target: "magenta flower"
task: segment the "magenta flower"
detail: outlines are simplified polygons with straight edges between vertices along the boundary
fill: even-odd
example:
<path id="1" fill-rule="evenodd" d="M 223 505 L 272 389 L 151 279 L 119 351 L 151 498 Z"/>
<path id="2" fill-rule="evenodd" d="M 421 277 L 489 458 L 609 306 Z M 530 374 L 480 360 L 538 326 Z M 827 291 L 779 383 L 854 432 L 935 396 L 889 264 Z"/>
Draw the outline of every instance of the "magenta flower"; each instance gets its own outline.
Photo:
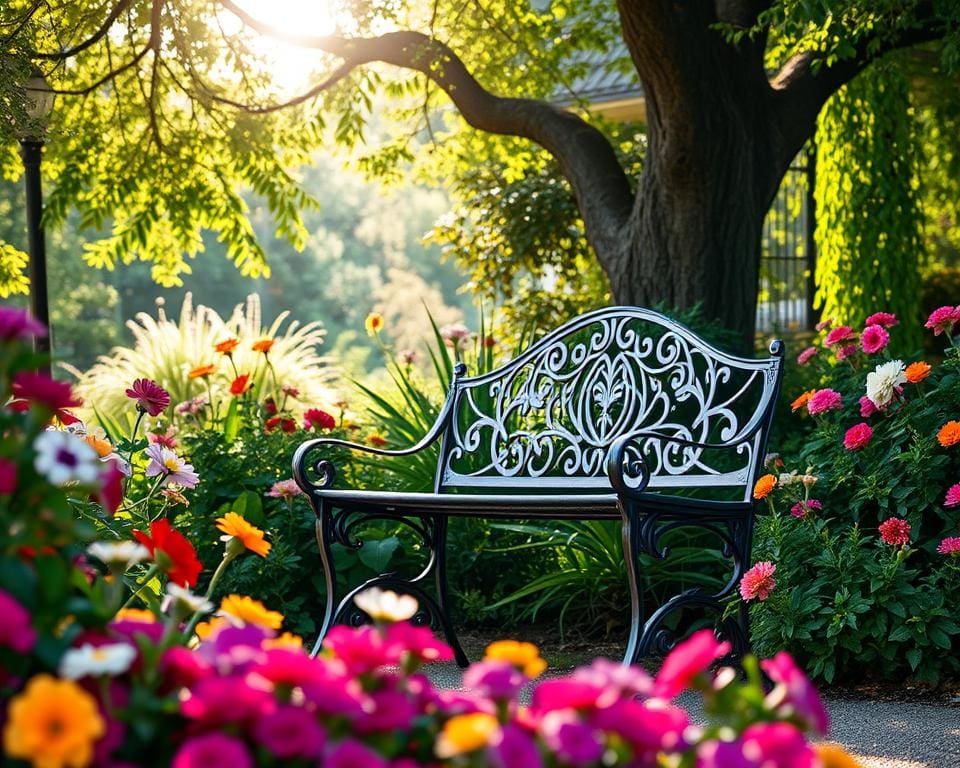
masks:
<path id="1" fill-rule="evenodd" d="M 777 701 L 777 712 L 787 717 L 794 716 L 805 721 L 809 727 L 822 735 L 826 735 L 829 727 L 829 716 L 814 686 L 788 653 L 781 651 L 771 659 L 761 661 L 760 666 L 777 686 L 768 696 L 768 701 Z"/>
<path id="2" fill-rule="evenodd" d="M 851 340 L 856 338 L 856 334 L 851 327 L 843 325 L 832 329 L 827 335 L 824 344 L 827 346 L 834 346 L 846 341 Z"/>
<path id="3" fill-rule="evenodd" d="M 697 748 L 697 755 L 696 768 L 754 768 L 756 763 L 745 756 L 743 741 L 739 739 L 731 742 L 715 740 L 703 741 Z"/>
<path id="4" fill-rule="evenodd" d="M 426 663 L 438 661 L 448 661 L 453 659 L 453 651 L 448 645 L 437 640 L 432 630 L 428 627 L 417 627 L 405 621 L 391 623 L 386 630 L 387 642 L 398 646 L 404 653 L 422 663 Z"/>
<path id="5" fill-rule="evenodd" d="M 640 667 L 628 666 L 598 657 L 590 665 L 576 669 L 569 679 L 578 682 L 590 683 L 600 689 L 601 693 L 597 701 L 597 706 L 606 706 L 615 699 L 626 696 L 631 698 L 638 697 L 642 699 L 650 698 L 653 688 L 653 680 L 647 672 Z"/>
<path id="6" fill-rule="evenodd" d="M 598 700 L 604 692 L 603 684 L 596 680 L 576 679 L 574 676 L 542 681 L 533 691 L 531 699 L 531 709 L 535 712 L 547 712 L 558 709 L 566 709 L 583 710 L 595 707 Z"/>
<path id="7" fill-rule="evenodd" d="M 861 422 L 849 428 L 844 435 L 843 443 L 845 448 L 851 451 L 860 450 L 871 442 L 873 435 L 873 430 L 867 423 Z"/>
<path id="8" fill-rule="evenodd" d="M 283 760 L 300 758 L 305 759 L 317 759 L 322 752 L 326 742 L 326 732 L 317 722 L 315 716 L 303 708 L 287 705 L 260 719 L 254 725 L 253 733 L 255 740 L 277 758 Z"/>
<path id="9" fill-rule="evenodd" d="M 682 748 L 685 744 L 683 734 L 690 723 L 687 713 L 679 707 L 632 700 L 620 700 L 607 707 L 597 710 L 589 716 L 588 720 L 594 727 L 615 733 L 632 746 L 636 753 L 636 765 L 656 765 L 656 754 L 661 751 Z M 711 630 L 703 630 L 694 635 L 706 633 L 712 636 Z M 677 648 L 689 644 L 689 640 Z"/>
<path id="10" fill-rule="evenodd" d="M 386 689 L 374 692 L 370 694 L 362 714 L 352 719 L 351 726 L 354 732 L 361 735 L 408 730 L 417 714 L 409 697 L 399 691 Z"/>
<path id="11" fill-rule="evenodd" d="M 233 737 L 220 733 L 210 733 L 187 740 L 173 757 L 172 768 L 253 768 L 253 761 L 247 749 L 241 741 Z"/>
<path id="12" fill-rule="evenodd" d="M 336 428 L 336 419 L 328 413 L 320 409 L 314 408 L 304 411 L 304 420 L 303 425 L 305 430 L 309 430 L 315 428 L 318 430 L 324 429 L 328 430 Z"/>
<path id="13" fill-rule="evenodd" d="M 879 530 L 882 540 L 887 544 L 893 546 L 901 546 L 909 543 L 910 525 L 906 520 L 900 518 L 892 517 L 880 524 Z"/>
<path id="14" fill-rule="evenodd" d="M 7 592 L 0 590 L 0 646 L 9 648 L 20 654 L 27 654 L 35 645 L 37 638 L 36 632 L 32 626 L 29 612 Z"/>
<path id="15" fill-rule="evenodd" d="M 55 380 L 41 372 L 27 371 L 19 371 L 14 375 L 12 383 L 12 391 L 14 396 L 45 407 L 62 418 L 63 409 L 75 407 L 82 405 L 82 401 L 76 397 L 69 383 Z M 73 416 L 73 422 L 78 420 Z"/>
<path id="16" fill-rule="evenodd" d="M 543 764 L 542 757 L 535 741 L 526 731 L 516 725 L 506 724 L 501 727 L 499 737 L 496 741 L 488 750 L 491 768 L 542 768 Z M 397 768 L 396 763 L 391 768 Z"/>
<path id="17" fill-rule="evenodd" d="M 819 332 L 830 329 L 833 322 L 833 318 L 829 318 L 818 322 L 815 326 L 815 330 Z"/>
<path id="18" fill-rule="evenodd" d="M 867 418 L 880 411 L 868 396 L 864 395 L 859 400 L 861 418 Z"/>
<path id="19" fill-rule="evenodd" d="M 800 365 L 806 365 L 812 357 L 814 357 L 818 352 L 817 347 L 811 346 L 802 351 L 797 358 L 797 363 Z"/>
<path id="20" fill-rule="evenodd" d="M 271 488 L 267 493 L 267 496 L 274 498 L 292 499 L 293 497 L 305 495 L 294 479 L 286 479 L 273 484 Z"/>
<path id="21" fill-rule="evenodd" d="M 945 537 L 940 543 L 937 549 L 937 552 L 944 555 L 959 557 L 960 555 L 960 537 Z"/>
<path id="22" fill-rule="evenodd" d="M 821 764 L 815 753 L 806 741 L 803 734 L 793 725 L 783 722 L 774 723 L 755 723 L 746 728 L 741 737 L 744 747 L 744 753 L 755 758 L 754 765 L 763 766 L 770 765 L 779 768 L 814 768 Z"/>
<path id="23" fill-rule="evenodd" d="M 836 356 L 838 361 L 842 361 L 850 357 L 858 352 L 859 348 L 856 344 L 848 344 L 850 345 L 845 345 L 836 351 Z"/>
<path id="24" fill-rule="evenodd" d="M 570 710 L 554 710 L 546 715 L 541 721 L 539 730 L 547 747 L 567 765 L 577 768 L 585 768 L 596 763 L 605 751 L 605 746 L 598 738 L 598 731 L 585 723 L 580 721 L 576 713 Z"/>
<path id="25" fill-rule="evenodd" d="M 675 647 L 665 659 L 655 679 L 653 692 L 656 697 L 671 699 L 688 688 L 696 677 L 707 671 L 713 662 L 731 651 L 730 642 L 718 642 L 712 630 L 704 629 L 695 633 L 689 638 Z"/>
<path id="26" fill-rule="evenodd" d="M 813 511 L 818 511 L 822 509 L 822 502 L 816 499 L 810 499 L 805 501 L 802 500 L 795 503 L 790 509 L 791 515 L 798 518 L 802 518 L 807 516 Z"/>
<path id="27" fill-rule="evenodd" d="M 34 337 L 47 337 L 47 329 L 42 323 L 32 317 L 27 310 L 0 306 L 0 339 L 28 341 Z"/>
<path id="28" fill-rule="evenodd" d="M 152 417 L 159 416 L 171 403 L 170 396 L 159 384 L 149 379 L 141 378 L 134 381 L 132 387 L 126 390 L 126 395 L 132 399 L 136 400 L 136 406 L 139 411 L 146 413 Z"/>
<path id="29" fill-rule="evenodd" d="M 181 701 L 180 710 L 185 717 L 207 727 L 231 723 L 252 723 L 272 712 L 277 707 L 272 692 L 265 687 L 254 687 L 245 678 L 229 676 L 203 678 L 197 683 Z"/>
<path id="30" fill-rule="evenodd" d="M 947 490 L 943 506 L 948 507 L 954 507 L 960 505 L 960 483 L 958 483 L 953 485 Z"/>
<path id="31" fill-rule="evenodd" d="M 777 566 L 768 561 L 762 561 L 757 563 L 744 574 L 741 580 L 739 590 L 744 601 L 749 601 L 753 599 L 765 600 L 776 586 L 776 582 L 773 577 Z"/>
<path id="32" fill-rule="evenodd" d="M 877 312 L 866 318 L 865 326 L 878 325 L 888 329 L 899 324 L 897 317 L 892 313 L 886 312 Z"/>
<path id="33" fill-rule="evenodd" d="M 526 677 L 511 664 L 503 661 L 484 661 L 472 664 L 463 674 L 463 684 L 465 688 L 476 692 L 483 697 L 494 699 L 508 699 L 513 697 L 527 681 Z"/>
<path id="34" fill-rule="evenodd" d="M 832 410 L 839 410 L 842 406 L 842 399 L 840 394 L 833 389 L 825 388 L 815 392 L 807 402 L 807 410 L 812 415 L 823 413 Z"/>
<path id="35" fill-rule="evenodd" d="M 361 766 L 365 768 L 389 768 L 389 764 L 385 759 L 365 745 L 351 738 L 346 738 L 338 743 L 326 756 L 322 763 L 325 768 L 357 768 Z"/>
<path id="36" fill-rule="evenodd" d="M 0 458 L 0 495 L 11 495 L 15 492 L 18 485 L 18 469 L 16 463 L 8 459 Z"/>
<path id="37" fill-rule="evenodd" d="M 866 327 L 861 336 L 861 345 L 864 351 L 868 354 L 874 354 L 882 350 L 888 345 L 890 338 L 889 333 L 881 325 L 873 324 Z"/>
<path id="38" fill-rule="evenodd" d="M 925 327 L 933 330 L 936 337 L 942 333 L 952 334 L 954 326 L 960 319 L 960 307 L 942 306 L 932 312 L 925 323 Z"/>
<path id="39" fill-rule="evenodd" d="M 147 477 L 163 476 L 163 484 L 176 483 L 187 488 L 194 488 L 199 481 L 199 477 L 191 464 L 186 463 L 184 459 L 177 456 L 172 450 L 165 448 L 158 444 L 153 444 L 146 447 L 145 454 L 150 460 L 145 471 Z"/>
<path id="40" fill-rule="evenodd" d="M 386 665 L 394 665 L 400 661 L 402 650 L 395 645 L 385 643 L 383 636 L 371 626 L 365 626 L 355 629 L 340 625 L 332 628 L 325 637 L 323 643 L 324 647 L 331 651 L 335 657 L 341 660 L 350 674 L 359 675 L 367 673 Z"/>

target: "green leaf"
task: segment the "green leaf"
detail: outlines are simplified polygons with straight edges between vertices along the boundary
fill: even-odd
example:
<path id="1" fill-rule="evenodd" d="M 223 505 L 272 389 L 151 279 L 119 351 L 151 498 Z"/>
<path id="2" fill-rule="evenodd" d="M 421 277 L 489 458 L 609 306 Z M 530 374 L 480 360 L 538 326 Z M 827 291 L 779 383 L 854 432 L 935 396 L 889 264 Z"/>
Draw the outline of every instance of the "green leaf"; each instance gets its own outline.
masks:
<path id="1" fill-rule="evenodd" d="M 915 671 L 919 665 L 922 658 L 922 650 L 915 648 L 911 648 L 905 654 L 912 671 Z"/>
<path id="2" fill-rule="evenodd" d="M 358 558 L 369 568 L 378 573 L 385 573 L 393 555 L 399 546 L 400 542 L 396 536 L 391 536 L 377 541 L 366 540 L 363 545 L 358 551 Z"/>

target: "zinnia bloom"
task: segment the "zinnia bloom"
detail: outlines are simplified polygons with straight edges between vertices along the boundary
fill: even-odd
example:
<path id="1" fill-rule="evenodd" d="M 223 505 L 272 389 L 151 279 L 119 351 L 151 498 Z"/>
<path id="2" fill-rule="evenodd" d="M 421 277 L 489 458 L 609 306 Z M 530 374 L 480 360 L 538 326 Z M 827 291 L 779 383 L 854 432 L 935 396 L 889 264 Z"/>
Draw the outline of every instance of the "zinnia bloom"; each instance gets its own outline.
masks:
<path id="1" fill-rule="evenodd" d="M 852 451 L 861 449 L 869 444 L 873 436 L 873 430 L 867 423 L 861 422 L 848 429 L 845 434 L 843 441 L 844 447 L 848 450 Z"/>
<path id="2" fill-rule="evenodd" d="M 27 310 L 4 306 L 0 306 L 0 339 L 9 341 L 14 340 L 28 341 L 35 337 L 46 337 L 47 329 L 42 323 L 32 317 Z"/>
<path id="3" fill-rule="evenodd" d="M 888 345 L 890 338 L 889 334 L 884 327 L 874 324 L 866 327 L 861 336 L 861 345 L 864 351 L 868 354 L 873 354 L 882 350 Z"/>
<path id="4" fill-rule="evenodd" d="M 861 763 L 840 746 L 836 744 L 822 743 L 814 744 L 814 750 L 820 761 L 821 768 L 862 768 Z"/>
<path id="5" fill-rule="evenodd" d="M 931 373 L 931 366 L 925 362 L 921 361 L 917 361 L 908 365 L 905 371 L 906 381 L 912 384 L 916 384 L 924 380 Z"/>
<path id="6" fill-rule="evenodd" d="M 791 410 L 795 412 L 806 405 L 810 399 L 816 392 L 816 390 L 808 390 L 799 395 L 791 404 Z"/>
<path id="7" fill-rule="evenodd" d="M 832 346 L 837 345 L 845 341 L 854 339 L 856 335 L 852 328 L 844 325 L 832 329 L 828 334 L 824 342 L 825 346 Z"/>
<path id="8" fill-rule="evenodd" d="M 960 482 L 951 486 L 947 491 L 943 505 L 946 507 L 952 507 L 960 505 Z"/>
<path id="9" fill-rule="evenodd" d="M 440 334 L 448 346 L 452 346 L 455 349 L 460 348 L 461 343 L 470 338 L 472 334 L 466 326 L 462 323 L 456 323 L 443 326 L 440 330 Z"/>
<path id="10" fill-rule="evenodd" d="M 786 710 L 782 713 L 795 716 L 805 721 L 808 726 L 823 736 L 827 734 L 829 726 L 829 715 L 814 686 L 788 653 L 781 651 L 772 658 L 760 662 L 761 667 L 780 690 L 769 695 L 779 702 L 777 710 Z"/>
<path id="11" fill-rule="evenodd" d="M 148 414 L 152 417 L 158 416 L 169 406 L 171 401 L 169 393 L 154 381 L 144 378 L 134 380 L 132 387 L 126 390 L 126 395 L 135 400 L 137 409 Z"/>
<path id="12" fill-rule="evenodd" d="M 697 676 L 707 671 L 713 662 L 730 652 L 731 646 L 729 642 L 719 642 L 711 629 L 705 629 L 696 632 L 689 638 L 676 646 L 665 659 L 656 677 L 654 685 L 654 695 L 660 698 L 671 699 L 688 688 Z"/>
<path id="13" fill-rule="evenodd" d="M 261 352 L 266 355 L 271 350 L 274 343 L 274 339 L 262 339 L 253 343 L 251 349 L 256 352 Z"/>
<path id="14" fill-rule="evenodd" d="M 299 495 L 305 495 L 294 479 L 286 479 L 273 484 L 271 488 L 267 493 L 268 497 L 289 499 Z"/>
<path id="15" fill-rule="evenodd" d="M 237 396 L 244 394 L 252 387 L 249 374 L 243 374 L 236 377 L 230 385 L 230 391 L 232 395 Z"/>
<path id="16" fill-rule="evenodd" d="M 743 575 L 740 585 L 740 593 L 744 601 L 749 601 L 753 599 L 765 600 L 776 586 L 776 581 L 772 578 L 777 566 L 768 561 L 762 561 L 757 563 Z"/>
<path id="17" fill-rule="evenodd" d="M 819 332 L 830 329 L 834 321 L 832 317 L 818 322 L 815 326 L 815 330 Z"/>
<path id="18" fill-rule="evenodd" d="M 216 351 L 229 356 L 235 351 L 240 342 L 235 337 L 221 342 L 215 345 L 215 351 Z"/>
<path id="19" fill-rule="evenodd" d="M 47 674 L 40 674 L 30 679 L 24 691 L 11 699 L 3 732 L 4 752 L 10 757 L 22 759 L 44 768 L 78 767 L 89 765 L 93 760 L 93 745 L 106 732 L 106 726 L 99 713 L 96 699 L 71 680 L 59 680 Z"/>
<path id="20" fill-rule="evenodd" d="M 805 501 L 802 500 L 797 502 L 791 507 L 790 512 L 792 516 L 799 518 L 807 517 L 812 511 L 821 511 L 823 506 L 821 501 L 816 499 L 810 499 Z"/>
<path id="21" fill-rule="evenodd" d="M 952 420 L 942 426 L 937 433 L 937 441 L 944 447 L 951 447 L 960 441 L 960 422 Z"/>
<path id="22" fill-rule="evenodd" d="M 203 568 L 191 543 L 181 534 L 174 529 L 165 517 L 151 523 L 149 535 L 137 530 L 133 530 L 133 536 L 148 549 L 156 564 L 164 571 L 174 583 L 186 586 L 195 586 L 199 575 Z"/>
<path id="23" fill-rule="evenodd" d="M 878 325 L 888 329 L 899 324 L 897 317 L 893 314 L 888 312 L 877 312 L 866 318 L 865 326 Z"/>
<path id="24" fill-rule="evenodd" d="M 756 500 L 761 500 L 765 498 L 772 492 L 778 481 L 776 476 L 772 474 L 765 474 L 756 481 L 753 491 L 753 498 Z"/>
<path id="25" fill-rule="evenodd" d="M 442 759 L 474 751 L 485 747 L 491 743 L 499 732 L 500 726 L 496 717 L 490 714 L 482 712 L 474 712 L 467 714 L 456 715 L 447 721 L 437 739 L 435 746 L 435 754 Z"/>
<path id="26" fill-rule="evenodd" d="M 960 307 L 942 306 L 932 312 L 925 323 L 925 327 L 933 330 L 936 337 L 942 333 L 952 334 L 954 325 L 960 320 Z"/>
<path id="27" fill-rule="evenodd" d="M 373 336 L 379 333 L 384 324 L 384 319 L 382 315 L 378 313 L 369 313 L 365 321 L 365 328 L 368 335 Z"/>
<path id="28" fill-rule="evenodd" d="M 529 678 L 534 678 L 540 675 L 547 667 L 547 662 L 540 657 L 538 647 L 532 643 L 512 640 L 500 640 L 487 646 L 484 656 L 484 661 L 501 661 L 513 665 Z"/>
<path id="29" fill-rule="evenodd" d="M 819 352 L 816 346 L 810 346 L 800 353 L 797 358 L 797 363 L 800 365 L 806 365 L 812 357 L 813 357 Z"/>
<path id="30" fill-rule="evenodd" d="M 861 417 L 867 418 L 880 411 L 873 402 L 872 402 L 868 396 L 864 395 L 859 400 Z"/>
<path id="31" fill-rule="evenodd" d="M 58 414 L 65 409 L 82 405 L 82 401 L 74 395 L 69 383 L 57 381 L 42 373 L 31 371 L 19 371 L 14 375 L 12 383 L 12 392 L 15 398 L 21 398 L 44 407 L 50 411 Z"/>
<path id="32" fill-rule="evenodd" d="M 856 354 L 859 348 L 856 344 L 848 344 L 850 345 L 845 345 L 836 351 L 836 356 L 838 361 L 842 361 L 855 354 Z"/>
<path id="33" fill-rule="evenodd" d="M 308 430 L 313 428 L 320 429 L 334 429 L 336 426 L 336 421 L 334 417 L 321 409 L 311 408 L 304 412 L 304 429 Z"/>
<path id="34" fill-rule="evenodd" d="M 945 537 L 940 543 L 937 549 L 937 552 L 944 555 L 955 556 L 960 556 L 960 537 Z"/>
<path id="35" fill-rule="evenodd" d="M 199 481 L 199 476 L 194 470 L 193 465 L 187 463 L 183 458 L 179 457 L 171 450 L 155 443 L 148 446 L 144 453 L 150 460 L 145 471 L 146 477 L 152 477 L 160 475 L 164 476 L 163 484 L 176 483 L 187 488 L 194 488 Z"/>
<path id="36" fill-rule="evenodd" d="M 276 711 L 256 719 L 254 726 L 254 735 L 256 742 L 264 747 L 275 757 L 281 760 L 319 758 L 326 741 L 326 733 L 318 723 L 315 714 L 301 706 L 280 706 Z"/>
<path id="37" fill-rule="evenodd" d="M 901 360 L 893 360 L 877 366 L 874 371 L 867 374 L 866 381 L 866 395 L 878 409 L 884 409 L 900 391 L 900 387 L 907 382 L 904 365 Z"/>
<path id="38" fill-rule="evenodd" d="M 186 740 L 173 758 L 172 768 L 252 768 L 254 764 L 251 756 L 243 742 L 238 739 L 219 732 L 212 732 Z"/>
<path id="39" fill-rule="evenodd" d="M 279 629 L 283 621 L 283 614 L 273 611 L 266 608 L 263 603 L 247 596 L 232 594 L 223 598 L 220 607 L 220 613 L 244 623 L 275 630 Z"/>
<path id="40" fill-rule="evenodd" d="M 830 410 L 839 410 L 842 406 L 842 399 L 840 394 L 832 389 L 827 388 L 815 391 L 807 403 L 807 410 L 812 415 L 823 413 Z"/>
<path id="41" fill-rule="evenodd" d="M 900 518 L 892 517 L 880 524 L 879 530 L 882 540 L 887 544 L 893 546 L 899 546 L 908 544 L 911 527 L 907 521 Z"/>
<path id="42" fill-rule="evenodd" d="M 216 521 L 216 527 L 225 534 L 220 540 L 228 541 L 232 538 L 238 539 L 245 548 L 264 558 L 269 552 L 272 545 L 265 538 L 264 532 L 233 511 L 230 511 Z"/>
<path id="43" fill-rule="evenodd" d="M 189 372 L 187 377 L 190 379 L 203 378 L 215 373 L 216 367 L 213 363 L 196 367 Z"/>

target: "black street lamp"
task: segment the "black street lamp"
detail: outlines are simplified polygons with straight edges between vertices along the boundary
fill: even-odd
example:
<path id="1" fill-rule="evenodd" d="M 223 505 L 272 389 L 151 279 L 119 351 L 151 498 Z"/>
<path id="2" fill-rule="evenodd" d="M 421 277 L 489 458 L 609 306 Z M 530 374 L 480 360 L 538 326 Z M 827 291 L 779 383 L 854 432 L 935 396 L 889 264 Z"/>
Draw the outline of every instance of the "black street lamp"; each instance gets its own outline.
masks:
<path id="1" fill-rule="evenodd" d="M 47 282 L 45 239 L 42 221 L 43 201 L 41 183 L 41 160 L 47 121 L 53 109 L 54 93 L 40 72 L 35 70 L 24 86 L 27 97 L 25 110 L 29 118 L 28 129 L 20 136 L 21 154 L 25 170 L 26 207 L 29 251 L 30 303 L 31 314 L 48 328 L 48 335 L 35 341 L 37 351 L 49 353 L 50 347 L 50 327 Z M 46 366 L 49 373 L 49 361 Z"/>

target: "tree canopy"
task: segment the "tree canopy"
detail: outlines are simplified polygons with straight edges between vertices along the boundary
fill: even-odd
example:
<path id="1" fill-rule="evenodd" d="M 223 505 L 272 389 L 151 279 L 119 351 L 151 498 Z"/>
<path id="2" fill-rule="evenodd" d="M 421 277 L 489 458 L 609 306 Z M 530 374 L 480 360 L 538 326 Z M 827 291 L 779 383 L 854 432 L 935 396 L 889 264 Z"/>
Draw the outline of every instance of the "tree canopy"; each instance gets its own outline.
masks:
<path id="1" fill-rule="evenodd" d="M 517 169 L 535 152 L 528 140 L 547 150 L 572 188 L 587 236 L 619 302 L 648 304 L 659 298 L 682 307 L 705 299 L 707 311 L 747 334 L 752 328 L 761 220 L 791 159 L 812 133 L 820 108 L 832 93 L 889 50 L 941 39 L 942 65 L 952 68 L 958 57 L 960 6 L 950 0 L 780 0 L 724 0 L 672 3 L 665 0 L 435 0 L 430 3 L 397 3 L 392 0 L 341 0 L 332 34 L 276 30 L 239 0 L 108 0 L 51 6 L 38 0 L 11 0 L 0 7 L 0 103 L 10 119 L 0 122 L 0 169 L 9 176 L 19 173 L 13 138 L 25 125 L 23 81 L 33 65 L 42 69 L 60 96 L 49 134 L 46 171 L 55 183 L 47 203 L 47 221 L 56 225 L 75 207 L 83 226 L 106 230 L 107 236 L 86 246 L 86 261 L 102 267 L 137 259 L 152 261 L 155 280 L 173 284 L 202 247 L 201 229 L 213 230 L 241 271 L 254 277 L 270 270 L 238 190 L 249 187 L 266 202 L 280 234 L 299 247 L 306 236 L 299 211 L 313 204 L 294 175 L 326 141 L 359 147 L 383 93 L 392 99 L 393 139 L 361 155 L 360 164 L 372 174 L 388 175 L 427 145 L 435 149 L 429 160 L 441 173 L 491 159 Z M 632 176 L 586 109 L 561 109 L 554 104 L 563 95 L 577 102 L 577 81 L 593 67 L 591 52 L 621 50 L 607 65 L 634 74 L 647 100 L 649 151 L 639 177 Z M 263 34 L 318 52 L 311 84 L 293 96 L 284 93 L 255 42 Z M 490 134 L 517 138 L 492 142 Z"/>

